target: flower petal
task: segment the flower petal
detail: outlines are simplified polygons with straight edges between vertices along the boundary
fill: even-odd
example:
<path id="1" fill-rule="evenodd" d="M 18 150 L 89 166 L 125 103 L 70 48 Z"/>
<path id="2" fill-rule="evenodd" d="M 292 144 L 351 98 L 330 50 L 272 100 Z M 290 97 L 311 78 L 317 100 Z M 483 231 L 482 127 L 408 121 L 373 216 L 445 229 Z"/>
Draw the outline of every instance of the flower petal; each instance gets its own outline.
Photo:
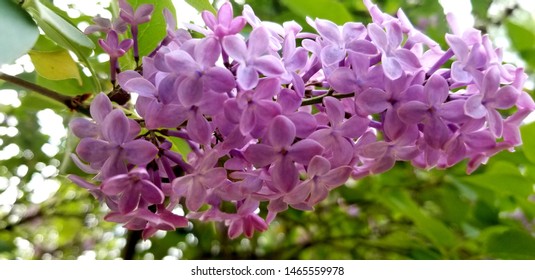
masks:
<path id="1" fill-rule="evenodd" d="M 237 74 L 237 82 L 240 87 L 245 90 L 249 90 L 254 88 L 258 83 L 259 79 L 257 70 L 253 67 L 251 66 L 247 66 L 243 64 L 238 65 Z"/>
<path id="2" fill-rule="evenodd" d="M 294 162 L 291 161 L 289 157 L 283 157 L 282 159 L 274 163 L 270 170 L 274 186 L 276 188 L 282 192 L 287 193 L 291 191 L 295 187 L 299 180 L 299 172 L 295 166 Z"/>
<path id="3" fill-rule="evenodd" d="M 269 142 L 275 149 L 286 148 L 290 147 L 294 140 L 296 134 L 296 130 L 294 124 L 285 116 L 280 115 L 275 117 L 271 123 L 269 127 L 268 134 L 268 138 Z"/>
<path id="4" fill-rule="evenodd" d="M 125 157 L 128 162 L 137 165 L 143 165 L 147 164 L 155 158 L 158 152 L 158 150 L 153 144 L 148 141 L 142 139 L 138 139 L 125 143 L 122 147 L 125 152 Z"/>
<path id="5" fill-rule="evenodd" d="M 250 34 L 248 42 L 248 54 L 249 58 L 258 57 L 266 53 L 269 47 L 269 34 L 266 28 L 262 26 L 254 29 Z"/>
<path id="6" fill-rule="evenodd" d="M 140 188 L 140 193 L 142 198 L 146 201 L 153 204 L 162 204 L 165 198 L 164 193 L 155 185 L 151 182 L 147 180 L 143 180 L 139 182 L 138 181 L 138 185 L 136 187 Z"/>
<path id="7" fill-rule="evenodd" d="M 85 138 L 81 140 L 76 149 L 76 152 L 81 159 L 87 162 L 93 163 L 96 162 L 102 162 L 108 158 L 113 149 L 109 143 L 105 141 L 97 139 L 89 138 Z"/>
<path id="8" fill-rule="evenodd" d="M 122 144 L 127 140 L 129 133 L 129 126 L 130 128 L 129 120 L 126 116 L 123 111 L 119 109 L 115 109 L 107 116 L 101 126 L 102 132 L 103 137 L 108 140 L 112 143 L 118 145 Z"/>
<path id="9" fill-rule="evenodd" d="M 398 110 L 398 115 L 400 119 L 404 122 L 408 124 L 415 124 L 419 123 L 423 121 L 429 109 L 429 106 L 421 102 L 417 101 L 411 101 L 402 105 Z"/>
<path id="10" fill-rule="evenodd" d="M 464 108 L 465 114 L 475 119 L 479 119 L 484 117 L 487 113 L 487 109 L 482 103 L 483 99 L 483 95 L 473 95 L 467 99 L 464 105 Z"/>
<path id="11" fill-rule="evenodd" d="M 331 165 L 329 161 L 325 158 L 319 155 L 316 155 L 311 159 L 309 165 L 308 163 L 307 174 L 310 179 L 311 179 L 315 176 L 321 176 L 325 174 L 331 170 Z"/>
<path id="12" fill-rule="evenodd" d="M 281 61 L 275 57 L 270 55 L 264 55 L 266 56 L 259 57 L 254 60 L 254 66 L 258 71 L 266 76 L 277 76 L 281 75 L 285 72 L 284 67 Z"/>
<path id="13" fill-rule="evenodd" d="M 242 39 L 237 35 L 230 35 L 232 36 L 227 36 L 223 38 L 222 43 L 223 48 L 230 57 L 242 64 L 246 62 L 247 47 L 243 39 Z"/>
<path id="14" fill-rule="evenodd" d="M 370 88 L 360 93 L 356 99 L 356 103 L 357 107 L 363 110 L 367 114 L 373 114 L 382 112 L 386 110 L 390 105 L 389 101 L 390 95 L 384 91 L 378 88 Z"/>
<path id="15" fill-rule="evenodd" d="M 345 110 L 341 102 L 337 99 L 333 97 L 329 96 L 328 96 L 323 99 L 323 100 L 326 110 L 326 112 L 332 125 L 334 126 L 340 124 L 344 118 L 345 114 Z"/>
<path id="16" fill-rule="evenodd" d="M 316 19 L 315 21 L 316 29 L 320 35 L 321 36 L 326 40 L 338 45 L 342 42 L 342 39 L 340 31 L 338 25 L 330 21 L 322 19 Z"/>
<path id="17" fill-rule="evenodd" d="M 102 123 L 107 115 L 112 111 L 113 107 L 111 102 L 107 95 L 103 93 L 99 93 L 93 100 L 90 107 L 90 113 L 93 119 L 98 123 Z"/>
<path id="18" fill-rule="evenodd" d="M 288 150 L 288 155 L 295 161 L 304 165 L 308 165 L 311 159 L 316 155 L 321 155 L 324 149 L 324 147 L 317 142 L 311 139 L 305 139 L 298 142 L 291 146 Z"/>
<path id="19" fill-rule="evenodd" d="M 499 138 L 502 137 L 503 131 L 503 121 L 502 117 L 498 111 L 491 109 L 493 110 L 488 110 L 487 119 L 489 128 L 492 134 L 495 138 Z"/>
<path id="20" fill-rule="evenodd" d="M 245 159 L 251 163 L 256 167 L 263 167 L 268 165 L 272 163 L 276 158 L 277 154 L 271 146 L 264 144 L 255 144 L 250 146 L 245 150 L 244 155 Z"/>
<path id="21" fill-rule="evenodd" d="M 345 50 L 337 46 L 333 45 L 328 45 L 321 50 L 321 54 L 320 55 L 322 63 L 327 66 L 331 66 L 336 64 L 343 60 L 345 58 L 346 54 Z"/>
<path id="22" fill-rule="evenodd" d="M 197 77 L 187 77 L 183 79 L 178 88 L 178 96 L 180 101 L 182 105 L 187 106 L 195 105 L 202 99 L 203 95 L 204 83 L 202 79 Z"/>
<path id="23" fill-rule="evenodd" d="M 447 81 L 440 75 L 434 74 L 428 80 L 424 87 L 424 91 L 426 95 L 428 104 L 436 107 L 444 103 L 448 96 L 449 92 L 449 87 Z"/>
<path id="24" fill-rule="evenodd" d="M 341 67 L 334 70 L 328 78 L 329 83 L 333 89 L 340 93 L 347 93 L 354 92 L 358 85 L 357 79 L 354 72 L 350 68 Z"/>
<path id="25" fill-rule="evenodd" d="M 513 86 L 509 85 L 501 88 L 497 91 L 495 100 L 494 100 L 493 104 L 495 108 L 500 109 L 508 109 L 515 105 L 520 94 Z"/>
<path id="26" fill-rule="evenodd" d="M 227 92 L 231 90 L 235 87 L 235 82 L 234 77 L 231 72 L 227 69 L 219 67 L 213 67 L 206 71 L 203 77 L 204 80 L 209 82 L 205 84 L 211 89 L 216 92 L 221 93 Z"/>

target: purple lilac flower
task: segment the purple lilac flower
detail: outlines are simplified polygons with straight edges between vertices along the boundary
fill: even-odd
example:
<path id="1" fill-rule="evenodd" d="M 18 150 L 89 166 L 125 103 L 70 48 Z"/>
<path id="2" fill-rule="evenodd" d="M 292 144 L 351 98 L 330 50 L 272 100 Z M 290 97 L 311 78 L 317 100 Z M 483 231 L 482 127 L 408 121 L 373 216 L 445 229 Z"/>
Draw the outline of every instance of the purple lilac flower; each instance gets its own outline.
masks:
<path id="1" fill-rule="evenodd" d="M 127 213 L 132 211 L 137 208 L 141 200 L 151 204 L 161 204 L 164 200 L 164 194 L 158 187 L 151 182 L 148 172 L 142 168 L 137 168 L 132 170 L 127 174 L 122 174 L 106 179 L 103 183 L 101 189 L 104 194 L 108 196 L 117 196 L 118 208 L 121 213 Z"/>
<path id="2" fill-rule="evenodd" d="M 97 32 L 107 33 L 112 30 L 120 34 L 124 33 L 127 29 L 127 23 L 123 20 L 120 18 L 115 19 L 113 22 L 109 19 L 103 18 L 99 15 L 97 15 L 97 16 L 93 18 L 93 23 L 94 21 L 95 25 L 91 25 L 87 27 L 84 31 L 85 34 L 91 34 Z"/>
<path id="3" fill-rule="evenodd" d="M 126 39 L 120 42 L 117 34 L 114 30 L 110 30 L 107 35 L 106 40 L 99 39 L 99 44 L 103 49 L 110 57 L 110 79 L 113 85 L 115 82 L 116 73 L 119 71 L 118 58 L 122 56 L 131 48 L 133 43 L 132 39 Z"/>
<path id="4" fill-rule="evenodd" d="M 97 175 L 90 182 L 71 174 L 70 179 L 108 205 L 110 212 L 105 218 L 132 230 L 143 230 L 143 238 L 148 238 L 160 230 L 173 230 L 187 225 L 187 218 L 172 213 L 178 206 L 187 211 L 189 219 L 220 222 L 227 224 L 229 239 L 264 231 L 279 213 L 290 207 L 309 212 L 350 176 L 355 179 L 386 172 L 399 161 L 409 162 L 417 168 L 447 168 L 466 159 L 469 174 L 497 153 L 506 150 L 513 151 L 522 141 L 519 128 L 522 122 L 535 108 L 535 101 L 522 89 L 527 77 L 522 68 L 502 63 L 502 51 L 493 47 L 488 36 L 472 28 L 462 32 L 451 15 L 447 16 L 453 34 L 445 36 L 449 49 L 443 49 L 421 31 L 417 30 L 400 9 L 395 17 L 385 13 L 369 0 L 364 0 L 373 21 L 367 27 L 360 23 L 347 23 L 342 26 L 320 19 L 306 19 L 318 34 L 304 32 L 296 22 L 288 22 L 281 25 L 259 20 L 250 6 L 245 6 L 242 15 L 234 18 L 231 3 L 224 3 L 217 15 L 203 12 L 206 28 L 188 24 L 190 30 L 201 32 L 201 38 L 192 38 L 188 30 L 176 29 L 176 22 L 169 11 L 164 11 L 168 34 L 154 51 L 143 59 L 143 68 L 119 73 L 118 80 L 121 89 L 138 95 L 134 112 L 124 113 L 121 106 L 112 104 L 105 94 L 97 94 L 90 107 L 92 120 L 80 118 L 71 122 L 70 128 L 81 140 L 72 159 L 85 173 Z M 129 39 L 120 43 L 116 31 L 110 30 L 101 44 L 110 55 L 113 81 L 117 70 L 117 59 L 126 52 L 132 43 Z M 143 5 L 136 11 L 121 0 L 121 18 L 132 25 L 132 36 L 137 36 L 137 26 L 149 18 L 153 7 Z M 247 40 L 238 34 L 246 21 L 253 29 Z M 99 30 L 106 30 L 111 23 L 102 21 Z"/>
<path id="5" fill-rule="evenodd" d="M 321 50 L 320 58 L 323 64 L 327 67 L 335 65 L 341 61 L 346 57 L 348 51 L 359 53 L 370 56 L 377 54 L 377 49 L 372 43 L 364 39 L 367 34 L 365 26 L 360 23 L 346 23 L 342 28 L 342 32 L 340 32 L 339 27 L 331 21 L 316 19 L 315 22 L 315 27 L 319 34 L 325 40 L 325 45 Z"/>
<path id="6" fill-rule="evenodd" d="M 133 45 L 134 58 L 137 64 L 139 60 L 138 41 L 138 25 L 150 21 L 152 13 L 155 7 L 151 4 L 141 4 L 135 11 L 133 8 L 126 0 L 119 0 L 120 14 L 119 12 L 120 18 L 130 25 L 130 30 L 132 35 Z"/>
<path id="7" fill-rule="evenodd" d="M 402 121 L 408 124 L 415 124 L 422 123 L 424 127 L 423 131 L 426 142 L 433 148 L 441 148 L 449 138 L 451 133 L 444 120 L 454 120 L 462 119 L 464 115 L 463 107 L 466 103 L 462 100 L 456 100 L 445 103 L 449 93 L 449 88 L 446 80 L 439 75 L 433 75 L 427 82 L 423 89 L 424 99 L 420 101 L 410 101 L 402 105 L 398 110 L 398 114 Z"/>
<path id="8" fill-rule="evenodd" d="M 132 164 L 141 166 L 146 164 L 153 160 L 158 150 L 154 145 L 147 141 L 142 139 L 134 139 L 130 133 L 130 123 L 128 119 L 121 110 L 115 109 L 106 116 L 101 125 L 101 129 L 102 139 L 87 138 L 83 138 L 77 147 L 76 151 L 79 157 L 83 160 L 90 163 L 92 168 L 100 170 L 100 178 L 105 179 L 121 174 L 126 173 L 127 167 L 124 161 Z"/>
<path id="9" fill-rule="evenodd" d="M 500 75 L 497 68 L 493 67 L 486 73 L 481 84 L 480 93 L 472 95 L 471 97 L 467 99 L 464 105 L 464 112 L 469 116 L 475 119 L 486 117 L 490 130 L 495 137 L 498 138 L 502 136 L 503 130 L 503 120 L 500 114 L 496 109 L 510 109 L 516 102 L 520 93 L 512 86 L 508 85 L 500 88 Z"/>
<path id="10" fill-rule="evenodd" d="M 269 77 L 272 76 L 277 76 L 285 73 L 283 65 L 279 59 L 269 54 L 269 34 L 264 27 L 259 27 L 251 32 L 248 42 L 248 45 L 237 35 L 228 36 L 223 39 L 223 47 L 230 57 L 239 63 L 237 70 L 237 83 L 242 89 L 247 90 L 254 88 L 258 84 L 259 78 L 259 73 Z"/>
<path id="11" fill-rule="evenodd" d="M 416 71 L 421 68 L 421 64 L 415 54 L 408 50 L 400 47 L 403 39 L 403 35 L 399 24 L 395 22 L 389 22 L 385 24 L 386 32 L 378 25 L 374 23 L 368 24 L 368 33 L 373 42 L 382 52 L 381 56 L 382 66 L 385 74 L 388 78 L 393 80 L 399 78 L 406 69 L 410 71 Z"/>
<path id="12" fill-rule="evenodd" d="M 217 13 L 217 19 L 214 14 L 208 11 L 203 11 L 201 14 L 204 21 L 207 27 L 212 31 L 214 36 L 220 40 L 224 37 L 228 35 L 233 35 L 238 33 L 242 30 L 246 23 L 245 18 L 241 16 L 233 17 L 233 10 L 231 2 L 225 2 L 220 8 Z"/>
<path id="13" fill-rule="evenodd" d="M 287 204 L 298 205 L 304 202 L 309 208 L 325 199 L 331 190 L 344 184 L 347 180 L 352 172 L 352 168 L 348 166 L 341 166 L 331 169 L 331 164 L 326 158 L 319 156 L 314 156 L 311 160 L 307 168 L 307 177 L 309 178 L 294 188 L 294 189 L 284 200 Z"/>
<path id="14" fill-rule="evenodd" d="M 295 162 L 302 164 L 307 165 L 313 156 L 323 153 L 324 147 L 312 139 L 305 139 L 293 144 L 296 133 L 295 125 L 286 117 L 280 115 L 274 118 L 268 129 L 267 136 L 267 144 L 255 144 L 248 147 L 245 151 L 244 155 L 246 159 L 257 167 L 264 167 L 272 164 L 270 172 L 276 188 L 284 192 L 288 192 L 297 184 L 299 173 L 295 165 Z"/>

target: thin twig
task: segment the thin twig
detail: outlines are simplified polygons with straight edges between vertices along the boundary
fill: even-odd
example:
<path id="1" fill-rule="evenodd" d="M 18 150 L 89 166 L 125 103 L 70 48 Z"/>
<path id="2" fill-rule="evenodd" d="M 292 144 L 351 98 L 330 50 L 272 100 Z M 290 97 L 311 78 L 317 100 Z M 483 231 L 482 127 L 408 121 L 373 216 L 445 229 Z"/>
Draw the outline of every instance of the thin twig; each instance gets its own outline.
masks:
<path id="1" fill-rule="evenodd" d="M 20 78 L 3 73 L 0 72 L 0 79 L 14 84 L 25 88 L 49 98 L 61 103 L 68 107 L 70 109 L 81 113 L 89 116 L 89 110 L 88 106 L 83 104 L 83 101 L 88 97 L 85 95 L 76 96 L 72 97 L 61 94 L 55 91 L 49 89 L 27 81 Z"/>
<path id="2" fill-rule="evenodd" d="M 318 104 L 323 102 L 323 98 L 328 97 L 326 96 L 331 96 L 335 98 L 340 99 L 354 97 L 355 95 L 355 93 L 336 94 L 337 95 L 332 94 L 330 90 L 328 93 L 318 96 L 302 100 L 301 106 L 305 106 L 309 105 Z"/>

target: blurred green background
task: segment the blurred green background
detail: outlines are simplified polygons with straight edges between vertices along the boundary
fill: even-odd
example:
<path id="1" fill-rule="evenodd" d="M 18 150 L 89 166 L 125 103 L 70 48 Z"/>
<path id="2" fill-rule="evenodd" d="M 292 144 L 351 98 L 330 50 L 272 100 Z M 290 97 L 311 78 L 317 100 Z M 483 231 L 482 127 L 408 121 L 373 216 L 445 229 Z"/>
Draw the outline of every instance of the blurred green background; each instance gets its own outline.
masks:
<path id="1" fill-rule="evenodd" d="M 332 192 L 328 199 L 309 212 L 290 210 L 280 214 L 267 231 L 250 239 L 228 240 L 224 224 L 193 222 L 190 227 L 172 232 L 160 232 L 150 240 L 141 241 L 136 233 L 129 233 L 118 225 L 103 220 L 106 210 L 85 191 L 66 180 L 65 175 L 71 173 L 83 175 L 68 159 L 77 141 L 69 136 L 66 125 L 76 115 L 60 104 L 0 80 L 0 259 L 110 259 L 123 258 L 146 259 L 535 259 L 535 123 L 525 125 L 522 130 L 524 145 L 513 153 L 504 152 L 496 156 L 470 176 L 466 176 L 464 163 L 447 170 L 418 170 L 406 163 L 400 163 L 387 173 L 348 183 Z M 525 89 L 532 94 L 535 65 L 535 18 L 528 4 L 511 0 L 472 0 L 472 12 L 476 27 L 489 33 L 496 45 L 505 48 L 505 60 L 525 67 L 530 76 Z M 244 2 L 250 5 L 261 19 L 277 22 L 295 20 L 310 30 L 304 16 L 327 18 L 341 24 L 347 21 L 371 21 L 363 4 L 356 0 L 250 0 L 235 2 L 235 14 L 240 13 Z M 41 39 L 32 51 L 33 56 L 20 58 L 15 65 L 5 66 L 22 78 L 70 95 L 94 91 L 94 86 L 87 76 L 88 70 L 73 61 L 75 67 L 70 78 L 59 80 L 35 69 L 45 44 Z M 406 1 L 384 0 L 375 2 L 385 11 L 392 14 L 402 7 L 414 24 L 443 45 L 447 29 L 442 6 L 436 0 L 416 0 Z M 96 12 L 106 13 L 107 1 L 41 1 L 83 30 L 95 15 L 83 11 L 81 2 L 94 3 Z M 109 90 L 106 79 L 107 64 L 98 48 L 90 61 L 102 87 Z M 184 10 L 176 8 L 179 20 Z M 172 1 L 158 1 L 160 5 L 167 5 Z M 123 66 L 133 61 L 122 60 Z M 98 36 L 89 36 L 95 42 Z M 66 51 L 58 46 L 57 52 Z"/>

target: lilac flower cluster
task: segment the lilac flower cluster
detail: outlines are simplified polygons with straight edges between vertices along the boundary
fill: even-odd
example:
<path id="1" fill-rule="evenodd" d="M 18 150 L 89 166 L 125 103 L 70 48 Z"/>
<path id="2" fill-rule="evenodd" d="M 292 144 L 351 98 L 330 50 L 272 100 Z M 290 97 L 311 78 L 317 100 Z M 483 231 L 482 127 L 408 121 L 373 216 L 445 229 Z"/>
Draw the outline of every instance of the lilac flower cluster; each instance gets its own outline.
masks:
<path id="1" fill-rule="evenodd" d="M 467 159 L 469 173 L 496 153 L 520 145 L 519 124 L 535 107 L 533 100 L 522 90 L 526 76 L 521 68 L 502 63 L 500 50 L 493 47 L 488 37 L 473 29 L 460 32 L 453 19 L 449 17 L 453 34 L 446 34 L 447 50 L 413 27 L 400 9 L 396 17 L 381 12 L 377 6 L 364 0 L 374 21 L 367 25 L 352 22 L 340 26 L 323 19 L 307 20 L 318 34 L 306 33 L 295 21 L 279 25 L 260 21 L 249 6 L 245 6 L 243 16 L 234 17 L 231 4 L 225 3 L 215 16 L 209 12 L 201 13 L 207 27 L 190 26 L 191 30 L 205 35 L 202 39 L 192 38 L 186 30 L 177 30 L 169 12 L 165 12 L 168 23 L 167 36 L 157 50 L 142 59 L 143 71 L 124 71 L 117 76 L 121 89 L 138 95 L 135 107 L 138 116 L 126 115 L 121 108 L 112 104 L 105 94 L 98 95 L 90 106 L 93 120 L 77 119 L 70 124 L 73 133 L 81 139 L 73 160 L 87 173 L 95 174 L 92 184 L 75 175 L 70 178 L 107 204 L 110 210 L 106 220 L 122 223 L 128 229 L 143 230 L 143 237 L 148 238 L 158 230 L 173 230 L 187 225 L 188 219 L 223 222 L 229 226 L 228 234 L 230 238 L 266 230 L 278 213 L 290 207 L 309 211 L 350 177 L 359 178 L 388 171 L 398 161 L 407 161 L 420 168 L 447 168 Z M 153 10 L 146 7 L 139 14 L 122 6 L 121 18 L 133 26 Z M 107 44 L 101 44 L 111 57 L 117 57 L 122 44 L 117 44 L 116 33 L 109 27 Z M 189 147 L 189 154 L 179 154 L 176 142 L 181 142 Z M 240 33 L 247 23 L 253 28 L 246 39 Z M 188 213 L 186 217 L 176 214 L 179 207 Z"/>

